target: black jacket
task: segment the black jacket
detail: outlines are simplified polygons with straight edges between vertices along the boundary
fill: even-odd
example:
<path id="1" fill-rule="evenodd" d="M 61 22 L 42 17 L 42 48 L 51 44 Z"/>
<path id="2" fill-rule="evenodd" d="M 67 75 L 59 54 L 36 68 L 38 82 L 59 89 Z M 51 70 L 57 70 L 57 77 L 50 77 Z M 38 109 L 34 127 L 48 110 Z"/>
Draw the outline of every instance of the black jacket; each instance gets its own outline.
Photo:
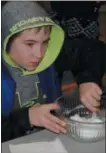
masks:
<path id="1" fill-rule="evenodd" d="M 62 51 L 58 57 L 55 63 L 56 69 L 57 73 L 58 72 L 60 80 L 61 82 L 62 75 L 65 69 L 66 70 L 71 70 L 73 73 L 75 77 L 78 84 L 86 82 L 94 82 L 100 85 L 101 85 L 101 80 L 105 71 L 105 46 L 103 42 L 95 40 L 73 40 L 67 39 L 69 40 L 66 40 L 62 49 Z"/>
<path id="2" fill-rule="evenodd" d="M 102 77 L 104 73 L 104 65 L 105 67 L 104 61 L 105 63 L 104 56 L 104 45 L 102 42 L 98 41 L 75 41 L 73 42 L 69 40 L 67 42 L 66 40 L 63 46 L 62 51 L 57 59 L 55 63 L 56 71 L 57 71 L 61 82 L 63 72 L 65 71 L 63 70 L 72 70 L 73 73 L 76 79 L 79 84 L 85 82 L 94 82 L 100 84 L 101 82 Z M 17 112 L 12 112 L 9 116 L 5 117 L 2 116 L 2 129 L 1 133 L 2 137 L 2 142 L 22 136 L 26 134 L 26 130 L 27 131 L 31 128 L 29 123 L 28 112 L 28 108 L 23 108 L 16 111 Z"/>

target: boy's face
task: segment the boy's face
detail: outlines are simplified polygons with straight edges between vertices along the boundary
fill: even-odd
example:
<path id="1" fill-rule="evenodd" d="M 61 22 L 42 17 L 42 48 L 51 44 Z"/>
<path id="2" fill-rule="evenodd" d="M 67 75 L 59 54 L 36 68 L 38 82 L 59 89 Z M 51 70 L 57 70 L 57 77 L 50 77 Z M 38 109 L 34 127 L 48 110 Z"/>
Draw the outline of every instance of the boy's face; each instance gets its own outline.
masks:
<path id="1" fill-rule="evenodd" d="M 39 28 L 29 29 L 24 31 L 20 34 L 14 39 L 13 40 L 10 47 L 9 54 L 10 58 L 18 65 L 23 68 L 29 71 L 31 71 L 35 70 L 44 56 L 47 48 L 48 42 L 50 38 L 50 27 L 43 27 Z"/>

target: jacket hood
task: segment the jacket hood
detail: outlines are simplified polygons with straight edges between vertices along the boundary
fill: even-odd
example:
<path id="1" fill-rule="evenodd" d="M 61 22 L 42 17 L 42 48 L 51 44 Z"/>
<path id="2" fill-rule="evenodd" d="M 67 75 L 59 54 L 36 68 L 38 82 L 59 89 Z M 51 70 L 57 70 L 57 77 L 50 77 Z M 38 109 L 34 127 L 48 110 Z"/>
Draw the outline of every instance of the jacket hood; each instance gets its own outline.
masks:
<path id="1" fill-rule="evenodd" d="M 18 67 L 10 58 L 7 52 L 7 45 L 11 37 L 20 32 L 26 29 L 34 28 L 37 27 L 46 26 L 50 25 L 52 27 L 51 30 L 50 39 L 46 53 L 43 59 L 37 68 L 32 72 L 25 71 L 23 68 L 22 70 L 24 74 L 29 74 L 38 73 L 44 70 L 50 66 L 56 59 L 60 52 L 64 39 L 64 33 L 60 26 L 59 26 L 53 22 L 45 11 L 40 5 L 35 2 L 21 1 L 13 1 L 11 2 L 7 2 L 3 8 L 2 11 L 2 57 L 5 62 L 9 65 L 13 67 Z"/>

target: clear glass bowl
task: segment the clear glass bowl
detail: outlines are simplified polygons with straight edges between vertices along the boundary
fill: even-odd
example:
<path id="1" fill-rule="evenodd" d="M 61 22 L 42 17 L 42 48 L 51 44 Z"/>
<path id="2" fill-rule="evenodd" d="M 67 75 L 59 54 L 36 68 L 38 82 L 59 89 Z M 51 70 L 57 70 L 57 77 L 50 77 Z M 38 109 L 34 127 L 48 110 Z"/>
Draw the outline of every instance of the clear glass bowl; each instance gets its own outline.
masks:
<path id="1" fill-rule="evenodd" d="M 91 118 L 91 114 L 88 114 L 88 113 L 86 110 L 87 114 L 83 114 L 83 109 L 79 108 L 78 110 L 77 108 L 77 112 L 75 108 L 74 112 L 73 110 L 70 116 L 70 118 L 67 118 L 67 124 L 68 122 L 67 128 L 68 132 L 71 132 L 72 137 L 77 140 L 79 141 L 86 142 L 95 142 L 101 140 L 105 138 L 105 110 L 101 110 L 97 117 L 97 118 L 101 120 L 100 122 L 91 122 L 87 121 L 87 120 Z M 77 113 L 81 118 L 85 118 L 86 120 L 86 123 L 84 120 L 84 122 L 72 119 L 72 116 L 76 115 Z M 78 112 L 78 111 L 80 111 L 79 115 Z M 82 114 L 80 114 L 81 112 L 82 110 Z"/>
<path id="2" fill-rule="evenodd" d="M 96 117 L 102 121 L 98 122 L 88 122 L 88 119 L 92 118 L 92 112 L 91 112 L 86 108 L 78 101 L 75 101 L 71 99 L 70 100 L 63 97 L 63 96 L 59 98 L 56 101 L 54 101 L 60 105 L 60 110 L 57 110 L 55 113 L 61 118 L 65 119 L 67 123 L 67 129 L 68 133 L 71 133 L 71 135 L 74 139 L 79 141 L 82 142 L 95 142 L 101 140 L 105 138 L 105 111 L 106 109 L 104 103 L 105 105 L 106 101 L 102 101 L 100 111 L 97 115 Z M 85 118 L 86 120 L 86 122 L 75 120 L 72 117 L 76 115 L 76 114 L 82 118 Z"/>

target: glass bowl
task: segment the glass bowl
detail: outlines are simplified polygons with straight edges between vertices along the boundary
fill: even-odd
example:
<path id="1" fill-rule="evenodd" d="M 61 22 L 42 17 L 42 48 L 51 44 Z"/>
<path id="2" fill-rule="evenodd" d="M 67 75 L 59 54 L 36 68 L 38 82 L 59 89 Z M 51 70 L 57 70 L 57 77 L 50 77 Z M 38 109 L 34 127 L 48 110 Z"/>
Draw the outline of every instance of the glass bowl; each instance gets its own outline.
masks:
<path id="1" fill-rule="evenodd" d="M 58 110 L 55 112 L 59 117 L 65 119 L 67 123 L 67 129 L 68 133 L 71 133 L 71 135 L 74 139 L 79 141 L 82 142 L 95 142 L 101 140 L 105 138 L 105 109 L 106 109 L 104 104 L 106 104 L 106 101 L 102 101 L 101 103 L 100 112 L 96 113 L 96 116 L 91 116 L 94 114 L 91 112 L 81 104 L 78 100 L 66 99 L 66 98 L 62 96 L 63 97 L 59 97 L 55 102 L 59 104 L 60 106 L 60 110 Z M 94 120 L 91 118 L 93 117 L 97 118 Z"/>
<path id="2" fill-rule="evenodd" d="M 67 118 L 67 128 L 68 132 L 71 132 L 72 137 L 77 140 L 79 141 L 86 142 L 95 142 L 101 140 L 105 138 L 105 110 L 102 109 L 96 116 L 92 116 L 91 114 L 84 110 L 86 108 L 80 108 L 78 109 L 74 109 L 74 111 L 72 111 L 69 118 Z"/>

